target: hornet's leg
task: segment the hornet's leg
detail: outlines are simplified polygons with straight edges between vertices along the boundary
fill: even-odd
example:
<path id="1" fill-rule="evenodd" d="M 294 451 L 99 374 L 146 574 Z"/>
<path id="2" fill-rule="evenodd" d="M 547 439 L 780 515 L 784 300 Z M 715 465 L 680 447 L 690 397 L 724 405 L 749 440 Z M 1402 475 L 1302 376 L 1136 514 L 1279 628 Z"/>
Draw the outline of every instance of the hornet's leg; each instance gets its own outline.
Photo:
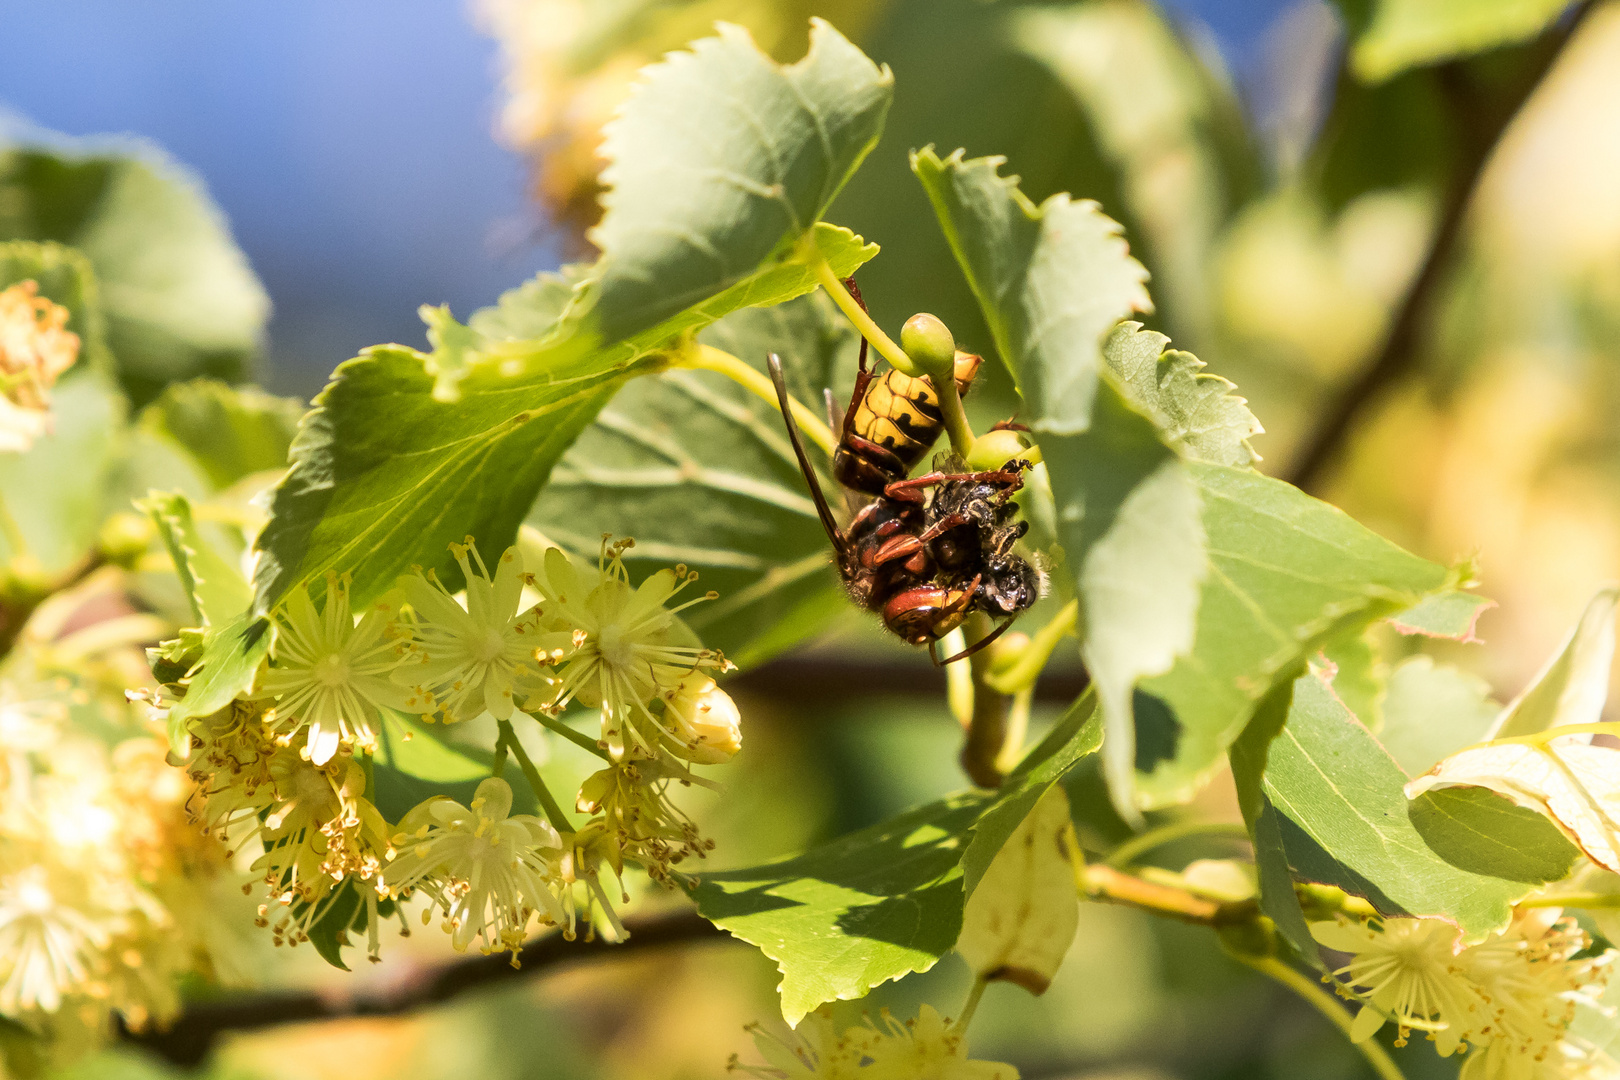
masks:
<path id="1" fill-rule="evenodd" d="M 936 666 L 944 666 L 954 662 L 968 658 L 990 645 L 1006 631 L 1015 620 L 1016 616 L 1012 616 L 1003 621 L 995 630 L 967 648 L 943 661 L 939 661 L 935 658 L 931 643 L 930 654 Z"/>
<path id="2" fill-rule="evenodd" d="M 922 489 L 948 482 L 989 483 L 1004 487 L 1009 494 L 1022 487 L 1021 469 L 1024 465 L 1020 461 L 1011 463 L 1021 468 L 957 474 L 935 472 L 891 483 L 885 487 L 884 496 L 902 501 L 923 502 Z"/>

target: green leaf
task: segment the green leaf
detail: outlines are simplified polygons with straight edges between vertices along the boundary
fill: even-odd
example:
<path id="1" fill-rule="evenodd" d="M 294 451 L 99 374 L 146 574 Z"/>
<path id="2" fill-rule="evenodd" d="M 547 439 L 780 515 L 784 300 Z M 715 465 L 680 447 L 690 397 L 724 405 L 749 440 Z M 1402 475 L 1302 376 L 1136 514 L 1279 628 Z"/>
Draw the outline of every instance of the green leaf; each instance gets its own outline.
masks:
<path id="1" fill-rule="evenodd" d="M 1495 739 L 1529 735 L 1560 726 L 1599 723 L 1608 691 L 1610 667 L 1616 648 L 1615 610 L 1620 601 L 1620 588 L 1611 587 L 1600 590 L 1590 601 L 1566 642 L 1522 693 L 1504 709 L 1485 737 Z"/>
<path id="2" fill-rule="evenodd" d="M 294 463 L 259 542 L 258 610 L 267 611 L 290 589 L 331 569 L 353 573 L 353 602 L 367 604 L 413 564 L 433 567 L 452 583 L 458 579 L 446 545 L 472 534 L 490 559 L 506 547 L 557 460 L 627 377 L 659 369 L 683 338 L 736 309 L 780 303 L 817 287 L 810 260 L 824 259 L 845 276 L 877 252 L 851 233 L 816 223 L 829 201 L 877 141 L 888 104 L 892 80 L 828 26 L 817 22 L 806 59 L 785 69 L 770 62 L 741 31 L 729 29 L 651 68 L 608 132 L 607 214 L 593 236 L 604 255 L 587 277 L 578 271 L 529 287 L 480 321 L 494 333 L 548 325 L 540 339 L 504 339 L 463 332 L 444 314 L 430 314 L 435 353 L 379 347 L 340 367 L 293 445 Z"/>
<path id="3" fill-rule="evenodd" d="M 173 562 L 198 624 L 203 627 L 224 625 L 249 606 L 253 593 L 237 564 L 240 550 L 233 552 L 222 536 L 205 536 L 194 518 L 190 501 L 182 494 L 154 492 L 136 504 L 152 519 Z"/>
<path id="4" fill-rule="evenodd" d="M 692 891 L 701 914 L 730 933 L 759 947 L 782 970 L 781 1005 L 785 1019 L 792 1025 L 825 1001 L 861 998 L 874 986 L 912 972 L 929 970 L 958 940 L 964 902 L 961 861 L 968 831 L 990 801 L 987 795 L 966 792 L 910 811 L 888 822 L 849 835 L 797 857 L 744 870 L 704 874 Z"/>
<path id="5" fill-rule="evenodd" d="M 1081 699 L 995 795 L 975 791 L 947 797 L 792 858 L 751 868 L 702 875 L 690 889 L 702 915 L 776 960 L 782 973 L 782 1010 L 791 1025 L 825 1001 L 861 998 L 874 986 L 915 971 L 927 971 L 958 940 L 966 898 L 983 878 L 1000 849 L 1044 795 L 1071 768 L 1098 747 L 1101 732 L 1089 694 Z"/>
<path id="6" fill-rule="evenodd" d="M 171 385 L 139 414 L 137 425 L 144 431 L 180 446 L 203 468 L 214 488 L 224 488 L 253 473 L 285 468 L 299 418 L 305 406 L 295 399 L 272 396 L 252 387 L 235 388 L 213 379 L 199 379 Z"/>
<path id="7" fill-rule="evenodd" d="M 244 376 L 257 353 L 269 307 L 267 296 L 199 180 L 152 147 L 138 144 L 77 144 L 58 139 L 49 144 L 0 144 L 0 239 L 53 240 L 79 249 L 94 268 L 107 325 L 107 340 L 125 388 L 138 403 L 152 398 L 166 383 L 205 373 L 230 380 Z"/>
<path id="8" fill-rule="evenodd" d="M 104 375 L 112 375 L 111 358 L 107 351 L 105 320 L 94 272 L 88 259 L 76 249 L 52 242 L 13 240 L 0 243 L 0 291 L 26 279 L 36 281 L 40 295 L 68 309 L 70 315 L 67 328 L 79 336 L 81 344 L 78 364 L 95 370 Z"/>
<path id="9" fill-rule="evenodd" d="M 1355 632 L 1344 634 L 1329 641 L 1324 645 L 1321 656 L 1330 667 L 1323 673 L 1336 695 L 1373 734 L 1382 734 L 1384 723 L 1384 702 L 1387 690 L 1385 665 L 1380 661 L 1365 630 L 1358 627 Z"/>
<path id="10" fill-rule="evenodd" d="M 90 555 L 107 512 L 125 507 L 111 505 L 110 490 L 123 454 L 127 407 L 124 398 L 108 380 L 91 370 L 69 372 L 52 391 L 53 431 L 39 438 L 25 454 L 0 454 L 0 499 L 16 524 L 27 552 L 50 575 L 63 573 Z M 14 550 L 8 538 L 0 534 L 0 543 L 9 559 L 25 553 Z"/>
<path id="11" fill-rule="evenodd" d="M 1479 642 L 1475 632 L 1479 617 L 1486 611 L 1496 606 L 1495 602 L 1475 594 L 1459 590 L 1448 590 L 1428 597 L 1413 607 L 1390 618 L 1390 625 L 1402 634 L 1455 640 L 1466 643 Z"/>
<path id="12" fill-rule="evenodd" d="M 603 252 L 597 313 L 605 340 L 628 338 L 751 278 L 771 255 L 808 232 L 876 143 L 891 100 L 893 79 L 821 19 L 813 20 L 808 54 L 786 68 L 773 63 L 740 27 L 721 23 L 718 37 L 701 40 L 645 70 L 631 98 L 604 131 L 603 156 L 611 163 L 602 171 L 604 219 L 589 237 Z"/>
<path id="13" fill-rule="evenodd" d="M 1420 776 L 1445 757 L 1482 739 L 1501 709 L 1491 698 L 1489 685 L 1476 676 L 1420 655 L 1406 659 L 1390 675 L 1384 706 L 1385 721 L 1379 739 L 1408 776 Z"/>
<path id="14" fill-rule="evenodd" d="M 777 304 L 816 287 L 808 267 L 791 261 L 765 269 L 758 277 L 634 338 L 588 352 L 579 341 L 550 347 L 546 363 L 509 375 L 497 364 L 475 363 L 457 380 L 458 394 L 448 401 L 435 393 L 437 378 L 421 353 L 398 346 L 377 346 L 339 367 L 292 444 L 293 468 L 276 492 L 271 519 L 257 541 L 263 553 L 257 576 L 259 610 L 268 611 L 290 588 L 321 578 L 328 569 L 352 574 L 352 602 L 361 607 L 380 595 L 414 564 L 434 568 L 448 584 L 460 580 L 447 546 L 471 534 L 491 562 L 510 544 L 555 463 L 629 376 L 663 366 L 662 350 L 684 333 L 749 304 Z M 847 274 L 877 251 L 846 231 L 819 225 L 813 235 L 836 272 Z"/>
<path id="15" fill-rule="evenodd" d="M 721 598 L 689 608 L 682 616 L 704 641 L 744 668 L 817 633 L 829 617 L 848 606 L 832 565 L 827 540 L 802 479 L 778 410 L 721 375 L 705 371 L 677 370 L 632 381 L 616 396 L 562 458 L 528 519 L 538 530 L 574 554 L 594 559 L 604 532 L 637 539 L 625 556 L 636 578 L 680 562 L 701 572 L 701 588 L 717 590 Z M 733 354 L 763 372 L 766 350 L 781 352 L 790 392 L 800 401 L 819 405 L 824 387 L 842 385 L 836 374 L 853 365 L 854 336 L 828 300 L 818 293 L 774 307 L 743 309 L 702 331 L 698 340 Z M 813 461 L 826 474 L 827 458 L 815 445 L 805 445 Z"/>
<path id="16" fill-rule="evenodd" d="M 1567 878 L 1581 852 L 1549 819 L 1531 808 L 1516 805 L 1506 797 L 1483 788 L 1461 787 L 1427 791 L 1411 801 L 1408 813 L 1416 830 L 1435 853 L 1459 869 L 1537 886 Z"/>
<path id="17" fill-rule="evenodd" d="M 1364 726 L 1359 724 L 1316 673 L 1309 673 L 1296 679 L 1286 724 L 1268 747 L 1263 790 L 1272 804 L 1354 878 L 1334 883 L 1365 896 L 1385 914 L 1435 916 L 1452 920 L 1474 941 L 1507 924 L 1512 906 L 1532 889 L 1497 870 L 1486 875 L 1454 865 L 1430 847 L 1414 823 L 1403 789 L 1407 778 Z"/>
<path id="18" fill-rule="evenodd" d="M 364 933 L 369 927 L 371 915 L 363 890 L 368 887 L 351 875 L 333 888 L 334 895 L 330 894 L 318 901 L 324 909 L 321 915 L 309 928 L 309 941 L 319 955 L 330 965 L 344 971 L 350 970 L 342 958 L 342 949 L 352 945 L 349 935 Z M 375 912 L 378 918 L 388 918 L 394 914 L 396 902 L 386 899 L 376 900 Z M 294 904 L 294 915 L 302 915 L 302 904 Z"/>
<path id="19" fill-rule="evenodd" d="M 1049 789 L 1060 781 L 1080 762 L 1097 751 L 1103 742 L 1103 726 L 1093 693 L 1087 692 L 1074 703 L 1037 747 L 1031 751 L 997 791 L 997 798 L 976 823 L 963 860 L 966 892 L 971 895 L 1001 848 Z"/>
<path id="20" fill-rule="evenodd" d="M 1287 676 L 1276 679 L 1267 695 L 1258 703 L 1252 720 L 1228 750 L 1236 795 L 1253 845 L 1262 911 L 1273 920 L 1279 933 L 1302 959 L 1316 967 L 1322 966 L 1295 889 L 1278 810 L 1266 796 L 1264 785 L 1270 747 L 1287 721 L 1293 702 L 1295 680 Z"/>
<path id="21" fill-rule="evenodd" d="M 1351 66 L 1358 77 L 1367 82 L 1379 82 L 1408 68 L 1483 51 L 1534 37 L 1570 6 L 1568 0 L 1338 0 L 1352 35 Z"/>
<path id="22" fill-rule="evenodd" d="M 1287 484 L 1249 471 L 1195 463 L 1188 466 L 1201 495 L 1211 565 L 1199 603 L 1194 647 L 1167 673 L 1144 680 L 1140 690 L 1158 703 L 1145 714 L 1139 705 L 1138 793 L 1144 808 L 1184 802 L 1202 788 L 1279 674 L 1313 656 L 1328 642 L 1417 603 L 1422 597 L 1451 584 L 1446 569 L 1412 555 L 1364 528 L 1339 510 Z"/>
<path id="23" fill-rule="evenodd" d="M 224 707 L 238 696 L 251 691 L 260 665 L 268 651 L 272 636 L 270 620 L 253 618 L 250 612 L 244 612 L 230 623 L 209 629 L 203 635 L 200 657 L 186 678 L 186 695 L 171 708 L 168 720 L 171 748 L 178 750 L 185 744 L 175 736 L 184 734 L 186 722 L 193 718 L 206 716 Z"/>
<path id="24" fill-rule="evenodd" d="M 1117 808 L 1129 820 L 1137 814 L 1132 789 L 1135 754 L 1133 691 L 1140 678 L 1168 671 L 1176 656 L 1191 646 L 1198 589 L 1206 565 L 1197 496 L 1176 453 L 1165 445 L 1153 421 L 1132 407 L 1113 382 L 1103 378 L 1103 337 L 1126 315 L 1149 307 L 1142 266 L 1131 258 L 1116 225 L 1093 204 L 1056 195 L 1037 208 L 1019 189 L 1015 179 L 997 176 L 998 157 L 965 161 L 960 150 L 944 161 L 927 148 L 912 155 L 912 165 L 936 209 L 941 225 L 981 306 L 996 346 L 1018 384 L 1049 475 L 1060 542 L 1080 600 L 1081 651 L 1097 688 L 1105 726 L 1104 767 Z"/>
<path id="25" fill-rule="evenodd" d="M 1170 339 L 1131 320 L 1117 326 L 1104 345 L 1103 358 L 1130 404 L 1152 419 L 1166 441 L 1190 459 L 1237 467 L 1247 466 L 1260 459 L 1247 440 L 1264 431 L 1244 400 L 1233 393 L 1236 387 L 1225 378 L 1204 372 L 1205 363 L 1188 352 L 1167 349 Z"/>
<path id="26" fill-rule="evenodd" d="M 1004 159 L 992 157 L 965 160 L 961 150 L 942 161 L 930 147 L 912 154 L 912 166 L 934 206 L 948 240 L 985 315 L 994 342 L 1023 396 L 1028 421 L 1035 432 L 1075 436 L 1089 427 L 1102 359 L 1102 339 L 1123 317 L 1152 307 L 1144 286 L 1146 271 L 1131 257 L 1117 225 L 1089 200 L 1074 201 L 1066 194 L 1055 195 L 1037 208 L 1019 189 L 1016 178 L 996 174 Z"/>
<path id="27" fill-rule="evenodd" d="M 1060 539 L 1080 604 L 1080 650 L 1095 686 L 1105 729 L 1103 767 L 1116 808 L 1127 821 L 1137 821 L 1134 785 L 1137 754 L 1134 691 L 1142 677 L 1163 674 L 1192 645 L 1199 586 L 1207 568 L 1198 494 L 1178 456 L 1163 444 L 1152 422 L 1128 407 L 1108 381 L 1099 385 L 1091 428 L 1079 435 L 1042 434 L 1038 438 L 1050 478 Z"/>
<path id="28" fill-rule="evenodd" d="M 461 747 L 452 746 L 405 718 L 388 713 L 380 726 L 377 750 L 373 757 L 372 796 L 374 803 L 388 822 L 397 823 L 411 808 L 436 795 L 449 796 L 465 806 L 470 804 L 479 782 L 491 775 L 490 762 L 479 760 Z M 513 788 L 515 813 L 532 809 L 533 801 L 525 786 L 520 784 Z M 524 802 L 527 796 L 528 806 L 516 805 Z"/>

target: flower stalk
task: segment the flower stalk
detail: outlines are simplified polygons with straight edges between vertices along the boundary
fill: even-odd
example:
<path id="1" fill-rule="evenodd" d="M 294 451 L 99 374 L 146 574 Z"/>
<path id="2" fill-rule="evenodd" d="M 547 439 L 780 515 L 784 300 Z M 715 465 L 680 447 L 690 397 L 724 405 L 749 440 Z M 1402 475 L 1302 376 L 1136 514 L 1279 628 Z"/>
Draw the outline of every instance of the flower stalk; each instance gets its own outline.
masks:
<path id="1" fill-rule="evenodd" d="M 775 408 L 778 404 L 775 388 L 766 376 L 736 356 L 705 344 L 693 342 L 676 354 L 672 366 L 678 368 L 712 371 L 724 375 Z M 836 439 L 827 424 L 805 405 L 790 397 L 789 404 L 798 428 L 829 456 L 836 450 Z"/>
<path id="2" fill-rule="evenodd" d="M 508 720 L 499 720 L 498 724 L 501 740 L 516 759 L 525 778 L 550 823 L 560 833 L 571 833 L 575 830 L 571 821 L 552 795 L 518 739 Z"/>

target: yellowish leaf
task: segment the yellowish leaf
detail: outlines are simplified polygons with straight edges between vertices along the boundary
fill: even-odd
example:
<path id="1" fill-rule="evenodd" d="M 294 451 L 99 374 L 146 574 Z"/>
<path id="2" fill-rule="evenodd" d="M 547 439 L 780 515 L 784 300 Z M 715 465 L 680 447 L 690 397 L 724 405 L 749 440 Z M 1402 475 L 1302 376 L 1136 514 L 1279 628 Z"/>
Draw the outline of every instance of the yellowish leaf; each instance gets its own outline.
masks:
<path id="1" fill-rule="evenodd" d="M 1598 865 L 1620 872 L 1620 750 L 1589 745 L 1586 736 L 1572 735 L 1541 744 L 1516 742 L 1470 748 L 1443 760 L 1434 769 L 1405 786 L 1409 799 L 1434 788 L 1457 785 L 1485 787 L 1549 817 Z"/>
<path id="2" fill-rule="evenodd" d="M 1070 856 L 1072 837 L 1069 802 L 1062 788 L 1054 784 L 1004 844 L 965 907 L 963 929 L 955 948 L 983 979 L 1011 981 L 1038 995 L 1045 992 L 1073 941 L 1078 923 L 1078 897 Z"/>

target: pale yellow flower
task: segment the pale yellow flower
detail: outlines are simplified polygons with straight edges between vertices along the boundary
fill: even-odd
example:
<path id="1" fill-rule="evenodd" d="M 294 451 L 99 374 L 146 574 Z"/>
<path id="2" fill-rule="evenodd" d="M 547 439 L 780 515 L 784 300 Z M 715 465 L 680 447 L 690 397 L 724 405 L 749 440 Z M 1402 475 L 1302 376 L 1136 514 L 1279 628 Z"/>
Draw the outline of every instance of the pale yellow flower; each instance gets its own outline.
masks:
<path id="1" fill-rule="evenodd" d="M 558 924 L 566 921 L 559 868 L 563 845 L 553 827 L 533 815 L 511 815 L 512 790 L 504 780 L 492 777 L 481 782 L 469 809 L 444 796 L 432 797 L 406 814 L 393 838 L 391 860 L 383 874 L 384 888 L 394 897 L 417 891 L 429 896 L 444 915 L 444 926 L 457 950 L 464 950 L 476 939 L 484 952 L 520 950 L 534 915 Z"/>
<path id="2" fill-rule="evenodd" d="M 66 308 L 38 295 L 37 283 L 29 279 L 0 291 L 0 451 L 23 452 L 31 447 L 35 439 L 49 431 L 51 421 L 49 391 L 60 375 L 75 363 L 79 354 L 80 338 L 65 328 L 71 313 Z"/>
<path id="3" fill-rule="evenodd" d="M 634 542 L 626 539 L 610 546 L 605 539 L 595 571 L 580 571 L 559 548 L 549 548 L 535 586 L 543 597 L 543 630 L 535 655 L 543 662 L 564 663 L 559 693 L 550 707 L 556 712 L 573 700 L 602 711 L 602 741 L 616 760 L 623 760 L 629 747 L 646 756 L 654 756 L 664 732 L 648 705 L 658 694 L 674 690 L 698 668 L 728 669 L 722 654 L 693 645 L 677 644 L 677 612 L 716 594 L 710 593 L 671 609 L 664 606 L 697 577 L 683 566 L 658 571 L 633 588 L 622 555 Z"/>
<path id="4" fill-rule="evenodd" d="M 697 764 L 718 764 L 730 760 L 741 748 L 740 715 L 735 702 L 705 674 L 694 672 L 686 677 L 678 686 L 664 695 L 664 725 L 676 745 L 670 747 L 675 755 Z"/>
<path id="5" fill-rule="evenodd" d="M 412 659 L 394 674 L 394 680 L 412 688 L 411 709 L 424 714 L 440 713 L 447 722 L 473 719 L 487 711 L 498 720 L 509 720 L 517 708 L 515 698 L 542 678 L 535 656 L 538 609 L 520 610 L 525 576 L 521 552 L 514 546 L 503 553 L 492 576 L 468 536 L 466 544 L 450 545 L 466 579 L 465 608 L 431 575 L 418 572 L 402 579 L 403 593 L 414 614 Z"/>
<path id="6" fill-rule="evenodd" d="M 901 1023 L 885 1010 L 874 1030 L 878 1036 L 864 1050 L 870 1062 L 860 1073 L 862 1080 L 1018 1080 L 1019 1070 L 1008 1064 L 970 1059 L 963 1035 L 928 1004 L 923 1004 L 915 1020 Z"/>
<path id="7" fill-rule="evenodd" d="M 389 680 L 389 673 L 400 664 L 406 653 L 391 631 L 390 611 L 380 606 L 372 609 L 356 624 L 351 613 L 347 579 L 328 573 L 323 606 L 318 612 L 305 587 L 294 590 L 275 613 L 276 631 L 269 668 L 262 680 L 262 692 L 276 700 L 272 727 L 288 733 L 307 728 L 307 745 L 312 763 L 324 766 L 342 747 L 375 750 L 380 708 L 407 708 L 406 694 Z"/>

